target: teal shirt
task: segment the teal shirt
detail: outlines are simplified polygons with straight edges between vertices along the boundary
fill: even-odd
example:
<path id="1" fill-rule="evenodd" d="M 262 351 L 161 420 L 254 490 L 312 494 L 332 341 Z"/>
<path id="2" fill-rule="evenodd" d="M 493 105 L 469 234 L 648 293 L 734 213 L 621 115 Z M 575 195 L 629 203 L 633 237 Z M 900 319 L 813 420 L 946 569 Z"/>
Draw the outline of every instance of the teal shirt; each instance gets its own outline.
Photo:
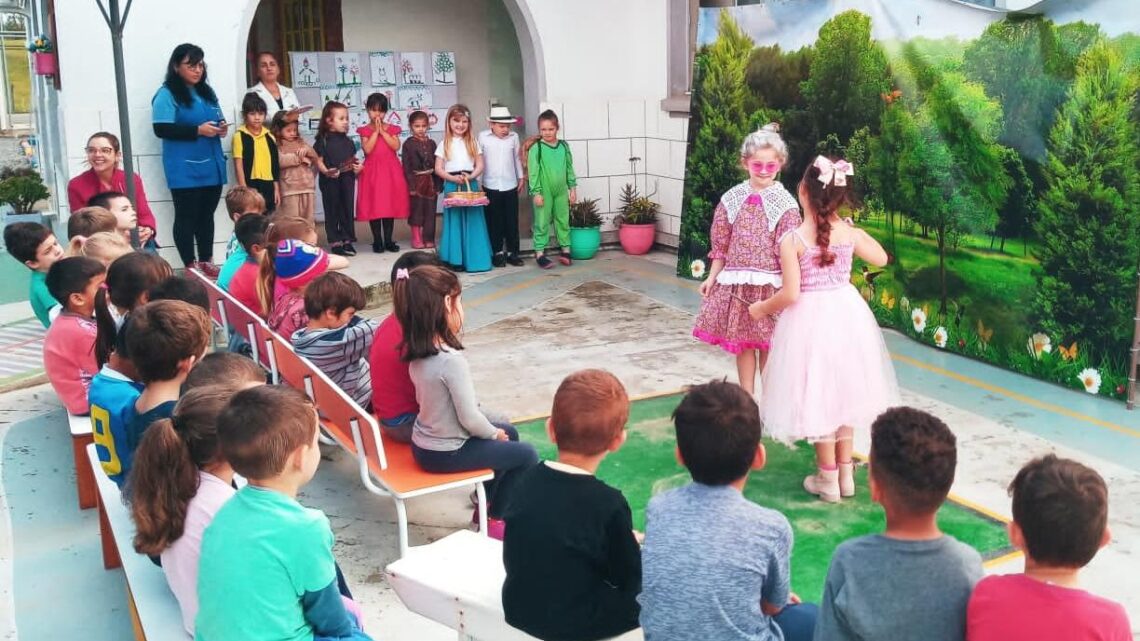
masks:
<path id="1" fill-rule="evenodd" d="M 245 249 L 239 245 L 237 250 L 230 254 L 220 269 L 217 281 L 218 286 L 224 290 L 228 291 L 232 279 L 242 264 L 248 261 L 249 257 Z"/>
<path id="2" fill-rule="evenodd" d="M 315 636 L 352 637 L 356 632 L 337 590 L 335 563 L 332 552 L 334 537 L 327 517 L 320 510 L 305 508 L 295 500 L 278 492 L 249 485 L 238 491 L 217 513 L 203 534 L 199 572 L 199 607 L 195 627 L 196 641 L 311 641 Z"/>
<path id="3" fill-rule="evenodd" d="M 33 271 L 31 276 L 29 292 L 29 300 L 35 315 L 45 328 L 51 325 L 50 310 L 61 305 L 50 293 L 46 284 L 46 274 L 38 271 Z"/>
<path id="4" fill-rule="evenodd" d="M 568 143 L 560 140 L 553 147 L 540 140 L 532 145 L 528 152 L 529 189 L 532 196 L 541 194 L 545 197 L 567 193 L 569 189 L 576 187 L 576 176 L 574 170 L 572 154 Z"/>

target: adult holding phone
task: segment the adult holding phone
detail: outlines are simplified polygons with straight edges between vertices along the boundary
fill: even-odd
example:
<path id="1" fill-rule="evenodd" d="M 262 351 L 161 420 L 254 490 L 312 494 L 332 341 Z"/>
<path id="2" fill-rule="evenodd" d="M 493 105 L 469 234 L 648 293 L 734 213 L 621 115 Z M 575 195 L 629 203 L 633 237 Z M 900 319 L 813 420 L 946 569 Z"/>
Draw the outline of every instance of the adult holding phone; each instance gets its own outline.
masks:
<path id="1" fill-rule="evenodd" d="M 193 44 L 185 43 L 177 46 L 170 56 L 164 81 L 152 100 L 154 134 L 162 139 L 162 153 L 165 176 L 171 192 L 175 212 L 173 239 L 183 264 L 188 268 L 197 268 L 211 278 L 216 278 L 219 270 L 212 262 L 214 237 L 214 217 L 226 179 L 226 166 L 221 142 L 228 132 L 228 125 L 215 93 L 208 83 L 203 49 Z"/>
<path id="2" fill-rule="evenodd" d="M 257 53 L 256 66 L 256 74 L 259 82 L 247 90 L 256 93 L 265 101 L 267 107 L 266 122 L 270 123 L 277 112 L 282 110 L 291 111 L 301 106 L 294 90 L 278 83 L 281 71 L 279 63 L 274 53 L 267 51 Z"/>

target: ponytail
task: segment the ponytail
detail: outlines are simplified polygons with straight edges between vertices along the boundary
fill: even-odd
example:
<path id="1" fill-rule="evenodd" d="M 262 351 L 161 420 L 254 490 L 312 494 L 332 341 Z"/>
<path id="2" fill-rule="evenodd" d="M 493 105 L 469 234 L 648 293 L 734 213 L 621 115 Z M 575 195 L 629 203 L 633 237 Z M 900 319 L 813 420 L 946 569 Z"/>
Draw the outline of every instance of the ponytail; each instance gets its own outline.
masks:
<path id="1" fill-rule="evenodd" d="M 275 265 L 278 244 L 284 240 L 292 239 L 307 242 L 305 239 L 317 233 L 313 223 L 299 216 L 284 216 L 274 215 L 265 233 L 265 250 L 260 260 L 258 275 L 256 283 L 256 292 L 262 316 L 266 319 L 272 311 L 275 303 L 276 274 Z"/>
<path id="2" fill-rule="evenodd" d="M 131 514 L 136 526 L 134 548 L 138 553 L 158 556 L 182 536 L 190 501 L 197 493 L 199 485 L 198 470 L 219 459 L 217 419 L 236 390 L 232 385 L 211 385 L 190 390 L 179 400 L 172 417 L 155 422 L 145 431 L 135 452 L 125 494 L 131 496 Z"/>
<path id="3" fill-rule="evenodd" d="M 850 201 L 850 188 L 846 177 L 853 174 L 850 164 L 845 161 L 820 155 L 805 171 L 801 184 L 807 196 L 806 207 L 815 218 L 817 228 L 816 243 L 819 249 L 818 264 L 822 267 L 833 264 L 837 256 L 830 249 L 831 218 L 842 206 Z"/>
<path id="4" fill-rule="evenodd" d="M 96 294 L 95 303 L 95 318 L 97 331 L 95 345 L 95 353 L 98 367 L 102 367 L 108 361 L 113 350 L 118 329 L 109 307 L 108 292 L 107 288 L 100 288 Z"/>

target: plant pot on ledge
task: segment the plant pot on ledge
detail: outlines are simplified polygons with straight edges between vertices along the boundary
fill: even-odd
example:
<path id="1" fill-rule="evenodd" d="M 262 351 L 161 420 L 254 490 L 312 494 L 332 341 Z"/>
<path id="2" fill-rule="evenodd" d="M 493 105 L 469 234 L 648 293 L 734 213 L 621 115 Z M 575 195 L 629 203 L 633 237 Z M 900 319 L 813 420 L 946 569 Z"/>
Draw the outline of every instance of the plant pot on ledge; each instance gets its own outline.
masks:
<path id="1" fill-rule="evenodd" d="M 36 74 L 42 76 L 55 76 L 58 72 L 58 65 L 57 54 L 54 52 L 35 52 L 32 54 L 34 70 Z"/>
<path id="2" fill-rule="evenodd" d="M 651 249 L 655 240 L 657 214 L 661 206 L 646 196 L 641 196 L 638 190 L 631 184 L 625 184 L 619 197 L 621 201 L 620 215 L 613 220 L 619 228 L 619 241 L 624 251 L 630 255 L 643 255 Z"/>
<path id="3" fill-rule="evenodd" d="M 602 221 L 597 208 L 598 199 L 589 199 L 570 205 L 570 250 L 571 258 L 575 260 L 585 260 L 593 258 L 598 251 L 601 241 L 601 235 L 600 228 Z"/>

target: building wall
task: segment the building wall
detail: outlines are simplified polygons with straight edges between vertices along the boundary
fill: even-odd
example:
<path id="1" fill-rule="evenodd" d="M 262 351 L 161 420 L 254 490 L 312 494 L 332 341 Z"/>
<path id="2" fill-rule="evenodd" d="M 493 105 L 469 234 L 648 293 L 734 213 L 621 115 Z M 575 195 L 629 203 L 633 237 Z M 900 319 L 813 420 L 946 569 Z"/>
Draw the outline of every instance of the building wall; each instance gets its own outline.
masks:
<path id="1" fill-rule="evenodd" d="M 679 224 L 687 121 L 670 117 L 658 107 L 666 88 L 666 32 L 664 3 L 654 0 L 577 0 L 487 0 L 463 3 L 452 0 L 343 0 L 345 49 L 358 51 L 385 45 L 396 49 L 446 47 L 457 50 L 461 95 L 480 120 L 491 97 L 506 101 L 525 118 L 524 132 L 533 132 L 538 108 L 548 105 L 558 111 L 575 156 L 583 197 L 599 197 L 604 213 L 617 209 L 616 191 L 633 176 L 628 158 L 638 156 L 637 181 L 663 205 L 660 240 L 674 243 Z M 170 51 L 180 42 L 193 41 L 205 50 L 210 80 L 232 122 L 240 122 L 237 106 L 246 87 L 244 57 L 249 30 L 257 4 L 256 0 L 196 0 L 193 5 L 146 2 L 134 4 L 123 36 L 134 156 L 159 222 L 159 239 L 170 244 L 173 212 L 161 165 L 160 142 L 151 131 L 150 100 L 162 81 Z M 63 150 L 71 176 L 81 171 L 86 138 L 96 130 L 119 132 L 111 49 L 96 2 L 61 0 L 56 2 L 56 25 L 62 84 L 59 100 Z M 222 208 L 218 208 L 216 241 L 223 243 L 231 228 Z M 513 46 L 501 40 L 513 31 L 518 39 L 519 65 Z M 393 14 L 401 15 L 400 29 L 390 29 L 385 25 Z"/>

